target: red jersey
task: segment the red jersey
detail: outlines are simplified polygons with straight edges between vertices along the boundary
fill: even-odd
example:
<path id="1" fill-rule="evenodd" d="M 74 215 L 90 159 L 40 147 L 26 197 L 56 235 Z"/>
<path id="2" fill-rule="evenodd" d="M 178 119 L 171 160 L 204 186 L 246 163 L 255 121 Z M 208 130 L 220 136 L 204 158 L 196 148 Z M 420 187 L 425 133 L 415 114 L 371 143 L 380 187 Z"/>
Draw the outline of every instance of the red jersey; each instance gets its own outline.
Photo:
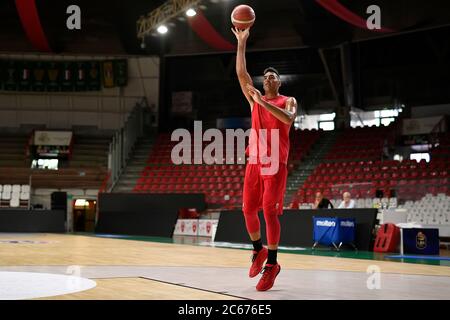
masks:
<path id="1" fill-rule="evenodd" d="M 288 160 L 290 143 L 289 140 L 289 133 L 291 125 L 283 123 L 262 106 L 255 102 L 252 111 L 252 129 L 249 141 L 249 146 L 247 147 L 246 154 L 249 155 L 249 149 L 253 147 L 258 151 L 258 155 L 257 163 L 260 163 L 260 155 L 258 147 L 253 145 L 254 143 L 258 144 L 259 139 L 261 135 L 259 129 L 266 129 L 267 149 L 267 156 L 271 157 L 271 130 L 278 129 L 279 135 L 279 163 L 287 164 Z M 285 110 L 288 97 L 280 95 L 272 99 L 266 99 L 264 95 L 263 99 L 271 104 Z"/>

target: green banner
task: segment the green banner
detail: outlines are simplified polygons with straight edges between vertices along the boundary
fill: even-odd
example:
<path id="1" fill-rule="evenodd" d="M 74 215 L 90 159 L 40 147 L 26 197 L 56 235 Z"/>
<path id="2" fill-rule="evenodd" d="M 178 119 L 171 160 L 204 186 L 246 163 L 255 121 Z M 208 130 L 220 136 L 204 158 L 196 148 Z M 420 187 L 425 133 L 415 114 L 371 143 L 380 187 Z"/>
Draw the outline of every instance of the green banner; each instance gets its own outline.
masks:
<path id="1" fill-rule="evenodd" d="M 61 90 L 62 74 L 62 66 L 60 63 L 54 62 L 47 62 L 46 65 L 46 72 L 48 81 L 47 83 L 46 90 L 49 92 L 56 92 Z"/>
<path id="2" fill-rule="evenodd" d="M 116 60 L 115 63 L 115 74 L 116 86 L 123 87 L 127 85 L 128 75 L 127 64 L 127 60 Z"/>
<path id="3" fill-rule="evenodd" d="M 75 68 L 76 66 L 75 73 L 75 90 L 78 91 L 86 91 L 87 89 L 87 63 L 83 61 L 80 61 L 75 63 Z"/>
<path id="4" fill-rule="evenodd" d="M 32 84 L 31 73 L 33 63 L 28 61 L 22 61 L 17 64 L 18 66 L 19 83 L 18 88 L 19 91 L 31 91 Z"/>
<path id="5" fill-rule="evenodd" d="M 75 89 L 75 82 L 76 78 L 75 77 L 75 73 L 76 67 L 74 62 L 66 61 L 65 61 L 61 63 L 62 65 L 62 76 L 61 87 L 61 91 L 74 91 Z"/>
<path id="6" fill-rule="evenodd" d="M 45 62 L 37 61 L 39 62 L 35 62 L 33 67 L 32 68 L 32 90 L 35 91 L 41 92 L 46 90 L 48 82 L 46 67 L 47 67 Z"/>
<path id="7" fill-rule="evenodd" d="M 103 82 L 103 86 L 106 88 L 113 88 L 115 84 L 114 70 L 114 66 L 113 61 L 106 61 L 102 63 Z"/>
<path id="8" fill-rule="evenodd" d="M 66 92 L 77 91 L 100 91 L 102 87 L 109 88 L 126 86 L 128 82 L 128 69 L 127 60 L 89 61 L 37 61 L 15 60 L 0 60 L 0 90 L 11 91 L 55 92 L 62 91 Z"/>
<path id="9" fill-rule="evenodd" d="M 92 61 L 94 62 L 88 62 L 87 73 L 88 71 L 87 77 L 88 87 L 87 85 L 87 90 L 93 91 L 97 91 L 101 90 L 101 86 L 100 67 L 100 62 L 96 61 Z"/>
<path id="10" fill-rule="evenodd" d="M 6 90 L 13 91 L 17 90 L 18 86 L 18 70 L 16 65 L 16 61 L 5 61 L 3 65 L 4 71 L 4 78 L 3 89 Z"/>

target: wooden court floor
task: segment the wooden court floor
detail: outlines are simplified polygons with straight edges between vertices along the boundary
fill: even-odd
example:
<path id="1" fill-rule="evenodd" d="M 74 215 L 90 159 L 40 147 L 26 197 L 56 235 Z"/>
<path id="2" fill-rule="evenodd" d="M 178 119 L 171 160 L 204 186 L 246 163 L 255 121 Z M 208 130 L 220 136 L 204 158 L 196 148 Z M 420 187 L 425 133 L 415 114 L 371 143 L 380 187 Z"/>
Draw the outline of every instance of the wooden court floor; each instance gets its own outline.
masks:
<path id="1" fill-rule="evenodd" d="M 178 267 L 201 268 L 207 267 L 222 268 L 249 268 L 250 252 L 245 250 L 165 243 L 148 242 L 66 234 L 0 234 L 0 267 L 13 267 L 54 266 L 89 266 L 106 267 L 121 266 L 144 267 Z M 77 293 L 52 297 L 44 299 L 186 299 L 238 299 L 238 297 L 187 287 L 141 277 L 131 276 L 94 279 L 98 284 L 95 288 Z M 280 253 L 278 258 L 284 270 L 318 270 L 366 272 L 369 266 L 376 264 L 382 273 L 409 275 L 418 275 L 450 277 L 450 267 L 393 262 L 364 260 L 306 255 L 284 253 Z"/>

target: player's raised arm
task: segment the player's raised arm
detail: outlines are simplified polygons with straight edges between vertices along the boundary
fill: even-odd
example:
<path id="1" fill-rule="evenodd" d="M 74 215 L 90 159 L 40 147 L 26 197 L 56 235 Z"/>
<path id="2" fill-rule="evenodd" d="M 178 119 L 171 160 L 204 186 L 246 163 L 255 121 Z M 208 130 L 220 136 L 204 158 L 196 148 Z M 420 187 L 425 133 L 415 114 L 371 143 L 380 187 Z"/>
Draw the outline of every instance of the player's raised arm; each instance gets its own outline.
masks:
<path id="1" fill-rule="evenodd" d="M 246 88 L 248 84 L 253 86 L 253 82 L 247 70 L 246 65 L 246 60 L 245 56 L 246 48 L 246 43 L 249 36 L 249 29 L 243 30 L 239 30 L 236 28 L 232 28 L 232 31 L 235 35 L 238 41 L 237 51 L 236 66 L 236 70 L 240 85 L 242 91 L 246 97 L 250 105 L 251 110 L 253 109 L 253 105 L 254 101 Z"/>

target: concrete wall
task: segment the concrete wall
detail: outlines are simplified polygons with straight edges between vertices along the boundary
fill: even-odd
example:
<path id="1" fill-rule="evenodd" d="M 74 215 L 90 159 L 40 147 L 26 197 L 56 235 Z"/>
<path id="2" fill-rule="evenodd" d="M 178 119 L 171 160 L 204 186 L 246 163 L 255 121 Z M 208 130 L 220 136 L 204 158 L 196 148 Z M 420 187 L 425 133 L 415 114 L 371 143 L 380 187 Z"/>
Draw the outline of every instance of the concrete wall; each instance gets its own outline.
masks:
<path id="1" fill-rule="evenodd" d="M 73 231 L 73 214 L 72 201 L 76 199 L 97 200 L 98 193 L 99 189 L 61 189 L 40 188 L 36 189 L 32 189 L 30 200 L 32 205 L 41 204 L 46 209 L 51 210 L 51 194 L 58 191 L 67 192 L 67 224 L 68 228 L 66 231 L 70 232 Z"/>
<path id="2" fill-rule="evenodd" d="M 126 118 L 127 113 L 145 96 L 149 104 L 157 115 L 159 99 L 159 57 L 126 57 L 128 61 L 128 71 L 129 77 L 127 86 L 122 88 L 103 88 L 99 91 L 91 92 L 80 92 L 52 93 L 0 91 L 0 127 L 7 128 L 15 128 L 30 125 L 44 125 L 50 129 L 70 129 L 74 126 L 92 126 L 104 130 L 114 130 L 120 128 Z M 0 59 L 33 60 L 102 60 L 120 58 L 125 57 L 106 57 L 51 55 L 0 54 Z"/>

